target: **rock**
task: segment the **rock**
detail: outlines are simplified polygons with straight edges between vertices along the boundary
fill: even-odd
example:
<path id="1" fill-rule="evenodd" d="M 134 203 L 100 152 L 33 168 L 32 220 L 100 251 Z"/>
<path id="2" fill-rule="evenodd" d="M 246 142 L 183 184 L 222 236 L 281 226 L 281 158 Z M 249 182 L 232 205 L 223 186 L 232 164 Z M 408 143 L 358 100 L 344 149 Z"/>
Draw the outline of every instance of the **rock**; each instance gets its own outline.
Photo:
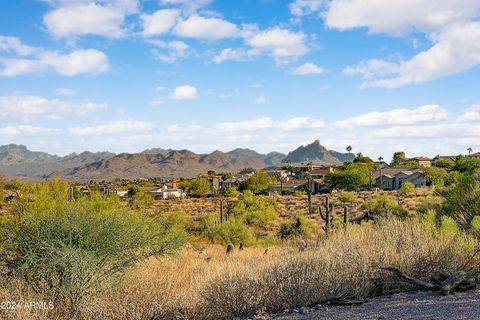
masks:
<path id="1" fill-rule="evenodd" d="M 311 311 L 309 309 L 305 307 L 301 307 L 299 310 L 299 313 L 303 315 L 307 314 Z"/>

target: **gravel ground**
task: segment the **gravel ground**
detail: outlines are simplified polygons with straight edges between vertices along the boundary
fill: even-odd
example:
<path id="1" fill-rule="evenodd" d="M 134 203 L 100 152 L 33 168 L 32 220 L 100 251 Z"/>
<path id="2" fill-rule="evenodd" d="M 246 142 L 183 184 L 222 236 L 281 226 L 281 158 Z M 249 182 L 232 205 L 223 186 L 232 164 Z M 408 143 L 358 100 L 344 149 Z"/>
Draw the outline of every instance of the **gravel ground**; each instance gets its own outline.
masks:
<path id="1" fill-rule="evenodd" d="M 302 308 L 298 310 L 294 309 L 282 314 L 274 315 L 267 317 L 259 317 L 256 319 L 299 320 L 305 320 L 324 319 L 328 320 L 353 319 L 357 320 L 370 319 L 381 319 L 385 320 L 390 319 L 410 319 L 415 320 L 422 319 L 441 320 L 480 319 L 480 289 L 447 296 L 441 296 L 435 293 L 421 292 L 400 294 L 372 299 L 362 305 L 356 306 L 342 307 L 326 306 L 318 305 L 314 308 Z"/>

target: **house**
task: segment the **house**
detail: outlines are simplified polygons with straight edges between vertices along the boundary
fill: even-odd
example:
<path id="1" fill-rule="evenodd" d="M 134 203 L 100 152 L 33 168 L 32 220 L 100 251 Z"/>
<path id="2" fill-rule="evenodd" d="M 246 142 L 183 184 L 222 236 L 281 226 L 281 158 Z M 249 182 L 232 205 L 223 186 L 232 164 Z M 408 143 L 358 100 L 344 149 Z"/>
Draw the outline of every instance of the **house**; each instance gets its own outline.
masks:
<path id="1" fill-rule="evenodd" d="M 156 199 L 179 199 L 183 198 L 187 195 L 186 194 L 183 190 L 176 188 L 170 188 L 166 185 L 164 185 L 164 186 L 154 191 L 150 191 L 155 198 Z"/>
<path id="2" fill-rule="evenodd" d="M 374 163 L 380 168 L 389 168 L 390 166 L 391 165 L 387 163 L 384 161 L 375 161 Z"/>
<path id="3" fill-rule="evenodd" d="M 422 174 L 424 169 L 420 168 L 414 169 L 392 168 L 387 168 L 385 169 L 377 170 L 372 173 L 372 181 L 374 186 L 381 189 L 388 190 L 397 190 L 401 188 L 407 182 L 411 183 L 417 187 L 425 187 L 427 182 L 425 177 Z"/>
<path id="4" fill-rule="evenodd" d="M 417 157 L 409 159 L 410 161 L 414 161 L 418 163 L 419 165 L 419 167 L 427 168 L 432 166 L 432 159 L 425 157 Z"/>
<path id="5" fill-rule="evenodd" d="M 122 198 L 126 196 L 128 194 L 128 190 L 122 189 L 105 189 L 104 192 L 105 195 L 111 195 L 115 194 Z"/>
<path id="6" fill-rule="evenodd" d="M 288 182 L 272 185 L 268 188 L 270 192 L 281 193 L 285 191 L 293 192 L 303 190 L 301 189 L 306 189 L 308 186 L 308 180 L 304 179 L 295 179 L 293 180 L 289 180 Z"/>
<path id="7" fill-rule="evenodd" d="M 330 166 L 326 167 L 322 167 L 313 169 L 309 174 L 313 179 L 324 179 L 326 175 L 333 172 L 334 171 L 334 167 Z"/>
<path id="8" fill-rule="evenodd" d="M 467 155 L 468 158 L 473 159 L 478 159 L 476 160 L 480 159 L 480 152 L 476 152 L 478 153 L 475 153 Z"/>

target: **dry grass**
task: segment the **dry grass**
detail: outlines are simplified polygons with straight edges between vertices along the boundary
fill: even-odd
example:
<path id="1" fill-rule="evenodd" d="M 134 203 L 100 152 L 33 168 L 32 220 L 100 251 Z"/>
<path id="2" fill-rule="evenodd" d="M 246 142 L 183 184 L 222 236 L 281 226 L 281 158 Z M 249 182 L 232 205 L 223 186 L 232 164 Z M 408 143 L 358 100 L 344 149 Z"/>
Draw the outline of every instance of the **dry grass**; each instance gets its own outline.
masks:
<path id="1" fill-rule="evenodd" d="M 288 308 L 309 305 L 332 298 L 346 296 L 362 298 L 401 289 L 391 275 L 377 269 L 384 266 L 397 266 L 407 273 L 420 278 L 426 278 L 433 273 L 458 269 L 467 261 L 476 244 L 459 237 L 453 239 L 433 235 L 425 230 L 423 226 L 413 220 L 405 222 L 391 221 L 382 226 L 351 226 L 346 234 L 340 231 L 317 246 L 300 253 L 295 246 L 270 248 L 266 255 L 263 248 L 251 248 L 226 256 L 223 247 L 187 247 L 178 255 L 145 261 L 127 273 L 120 283 L 111 290 L 99 293 L 83 301 L 74 315 L 65 316 L 61 308 L 46 312 L 22 310 L 10 311 L 0 311 L 0 315 L 8 319 L 113 319 L 117 320 L 170 319 L 230 319 L 251 316 L 260 312 L 271 312 Z M 7 285 L 0 292 L 0 300 L 19 299 L 24 300 L 47 300 L 40 294 L 36 295 L 19 283 Z"/>

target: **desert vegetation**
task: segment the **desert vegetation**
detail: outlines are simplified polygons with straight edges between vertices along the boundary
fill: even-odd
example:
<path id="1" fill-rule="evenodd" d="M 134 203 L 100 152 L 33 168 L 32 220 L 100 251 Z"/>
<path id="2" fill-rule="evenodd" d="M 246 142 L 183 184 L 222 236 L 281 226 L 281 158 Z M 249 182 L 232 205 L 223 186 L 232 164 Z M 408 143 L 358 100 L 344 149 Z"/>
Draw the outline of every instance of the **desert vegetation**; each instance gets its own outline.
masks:
<path id="1" fill-rule="evenodd" d="M 3 308 L 0 313 L 3 318 L 14 319 L 233 319 L 324 303 L 342 304 L 359 303 L 370 297 L 412 289 L 424 289 L 417 283 L 429 283 L 440 289 L 429 277 L 445 274 L 464 274 L 475 280 L 478 273 L 478 237 L 480 233 L 480 178 L 476 172 L 450 172 L 444 184 L 427 193 L 405 189 L 397 194 L 348 192 L 314 198 L 315 212 L 308 213 L 306 196 L 270 197 L 257 195 L 247 188 L 240 195 L 210 199 L 214 211 L 195 215 L 182 211 L 180 205 L 174 210 L 153 204 L 138 190 L 132 192 L 127 200 L 95 193 L 83 194 L 67 183 L 56 181 L 33 184 L 14 181 L 1 180 L 0 269 L 2 275 L 0 286 L 0 301 L 20 302 L 33 301 L 51 303 L 52 308 Z M 406 276 L 422 282 L 404 281 Z M 415 205 L 408 206 L 409 199 L 415 199 Z"/>

